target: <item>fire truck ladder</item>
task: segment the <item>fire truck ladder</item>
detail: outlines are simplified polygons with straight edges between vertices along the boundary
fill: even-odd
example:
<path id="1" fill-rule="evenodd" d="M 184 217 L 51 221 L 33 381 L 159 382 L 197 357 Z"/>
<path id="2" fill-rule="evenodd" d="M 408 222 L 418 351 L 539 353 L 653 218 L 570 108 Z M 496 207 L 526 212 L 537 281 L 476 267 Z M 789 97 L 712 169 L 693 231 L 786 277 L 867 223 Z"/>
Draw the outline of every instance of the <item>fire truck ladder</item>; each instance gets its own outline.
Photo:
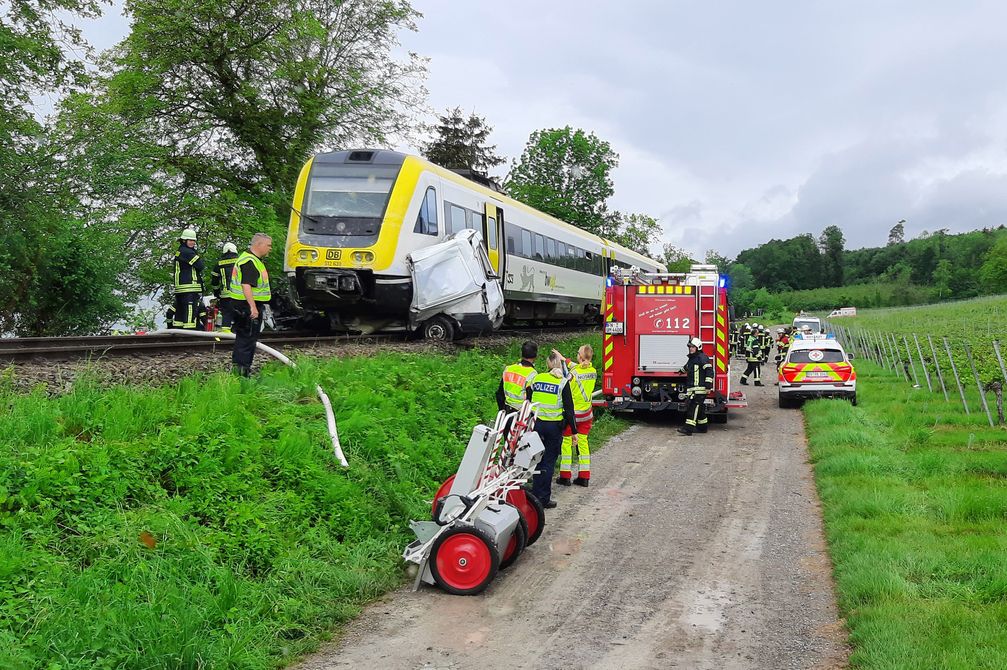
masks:
<path id="1" fill-rule="evenodd" d="M 699 282 L 698 288 L 699 298 L 699 338 L 704 342 L 704 351 L 711 356 L 715 355 L 717 324 L 716 318 L 719 278 L 710 279 L 702 278 Z"/>

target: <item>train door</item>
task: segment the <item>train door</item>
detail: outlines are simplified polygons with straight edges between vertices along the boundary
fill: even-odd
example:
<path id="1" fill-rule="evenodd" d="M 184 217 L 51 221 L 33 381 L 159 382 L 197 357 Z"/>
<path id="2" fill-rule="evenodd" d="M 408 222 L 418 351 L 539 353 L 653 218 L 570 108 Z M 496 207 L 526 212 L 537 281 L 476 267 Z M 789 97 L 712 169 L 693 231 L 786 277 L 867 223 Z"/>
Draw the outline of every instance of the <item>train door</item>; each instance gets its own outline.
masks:
<path id="1" fill-rule="evenodd" d="M 495 203 L 485 203 L 485 210 L 483 237 L 491 264 L 494 270 L 498 275 L 502 273 L 502 259 L 503 255 L 500 250 L 502 238 L 502 213 Z"/>

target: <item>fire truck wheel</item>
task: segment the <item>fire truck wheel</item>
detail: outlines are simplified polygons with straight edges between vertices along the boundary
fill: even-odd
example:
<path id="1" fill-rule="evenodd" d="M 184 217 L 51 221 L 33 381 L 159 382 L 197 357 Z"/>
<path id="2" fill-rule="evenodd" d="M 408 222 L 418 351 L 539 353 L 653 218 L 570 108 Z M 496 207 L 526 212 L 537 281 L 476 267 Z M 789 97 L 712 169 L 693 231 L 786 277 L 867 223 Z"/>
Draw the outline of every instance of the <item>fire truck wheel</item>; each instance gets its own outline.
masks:
<path id="1" fill-rule="evenodd" d="M 779 407 L 785 409 L 791 408 L 795 406 L 793 401 L 789 398 L 787 398 L 780 394 L 779 399 Z"/>
<path id="2" fill-rule="evenodd" d="M 437 521 L 436 516 L 437 504 L 439 499 L 448 495 L 449 492 L 455 478 L 454 473 L 439 487 L 433 499 L 431 512 L 432 516 L 432 520 Z"/>
<path id="3" fill-rule="evenodd" d="M 857 397 L 855 393 L 851 396 L 851 405 L 853 406 L 857 406 Z"/>
<path id="4" fill-rule="evenodd" d="M 722 412 L 718 412 L 710 413 L 707 415 L 711 423 L 722 424 L 726 424 L 728 421 L 728 415 L 726 411 Z"/>
<path id="5" fill-rule="evenodd" d="M 501 560 L 500 565 L 501 570 L 508 568 L 514 563 L 523 552 L 527 545 L 528 530 L 528 526 L 524 518 L 519 515 L 518 523 L 513 532 Z"/>
<path id="6" fill-rule="evenodd" d="M 499 568 L 499 555 L 496 545 L 486 532 L 474 526 L 465 525 L 452 527 L 437 538 L 431 549 L 430 566 L 432 575 L 436 583 L 446 592 L 456 595 L 475 595 L 482 592 L 494 578 Z"/>
<path id="7" fill-rule="evenodd" d="M 423 338 L 427 340 L 450 342 L 455 338 L 455 326 L 449 318 L 439 315 L 428 320 L 423 324 L 422 329 Z"/>
<path id="8" fill-rule="evenodd" d="M 526 547 L 534 544 L 541 535 L 545 524 L 545 510 L 538 498 L 525 489 L 516 489 L 508 493 L 507 502 L 517 507 L 528 526 L 528 537 Z"/>

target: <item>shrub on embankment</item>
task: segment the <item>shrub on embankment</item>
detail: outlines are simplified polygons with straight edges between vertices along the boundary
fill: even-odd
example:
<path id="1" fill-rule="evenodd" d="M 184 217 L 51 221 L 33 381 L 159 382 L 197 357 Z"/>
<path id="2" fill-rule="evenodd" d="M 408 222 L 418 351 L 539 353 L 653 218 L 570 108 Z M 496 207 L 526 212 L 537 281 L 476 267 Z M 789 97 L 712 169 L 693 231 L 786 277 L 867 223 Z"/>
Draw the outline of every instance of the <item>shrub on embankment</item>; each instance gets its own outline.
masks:
<path id="1" fill-rule="evenodd" d="M 858 668 L 954 669 L 1003 668 L 1007 657 L 1007 496 L 1007 432 L 990 428 L 983 414 L 963 415 L 960 405 L 946 404 L 942 394 L 907 386 L 904 380 L 865 361 L 857 361 L 859 405 L 825 400 L 805 404 L 808 438 L 824 515 L 826 534 L 833 563 L 840 609 L 849 626 L 852 647 L 851 666 Z"/>
<path id="2" fill-rule="evenodd" d="M 51 399 L 42 391 L 24 396 L 0 389 L 0 668 L 267 668 L 281 665 L 356 613 L 360 605 L 402 582 L 401 550 L 411 538 L 407 520 L 426 517 L 434 488 L 455 469 L 473 425 L 495 416 L 494 394 L 501 366 L 517 357 L 517 346 L 508 351 L 467 351 L 456 355 L 387 353 L 365 358 L 321 361 L 302 360 L 297 371 L 271 364 L 251 383 L 224 375 L 188 378 L 176 386 L 153 389 L 119 388 L 104 390 L 82 382 L 69 394 Z M 350 468 L 345 470 L 334 459 L 314 386 L 317 381 L 330 393 Z"/>

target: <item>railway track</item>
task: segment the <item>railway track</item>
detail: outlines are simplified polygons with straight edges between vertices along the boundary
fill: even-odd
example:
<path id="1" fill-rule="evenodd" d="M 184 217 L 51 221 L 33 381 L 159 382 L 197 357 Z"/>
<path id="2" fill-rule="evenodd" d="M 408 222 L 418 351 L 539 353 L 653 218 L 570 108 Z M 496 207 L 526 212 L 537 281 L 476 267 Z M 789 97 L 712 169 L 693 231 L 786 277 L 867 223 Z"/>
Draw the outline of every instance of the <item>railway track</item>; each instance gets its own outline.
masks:
<path id="1" fill-rule="evenodd" d="M 40 361 L 65 361 L 130 356 L 138 356 L 199 350 L 207 353 L 220 349 L 230 351 L 234 340 L 179 335 L 149 334 L 148 335 L 0 338 L 0 366 L 5 363 Z M 363 335 L 322 335 L 305 331 L 264 331 L 259 341 L 279 349 L 289 348 L 310 348 L 320 346 L 337 346 L 341 344 L 364 344 L 401 343 L 409 340 L 405 333 L 379 333 Z M 445 344 L 462 348 L 469 348 L 483 344 L 490 344 L 503 338 L 528 338 L 559 337 L 581 333 L 592 329 L 544 328 L 502 330 L 483 337 L 470 338 Z"/>
<path id="2" fill-rule="evenodd" d="M 148 334 L 144 335 L 63 337 L 7 338 L 0 339 L 0 362 L 39 360 L 73 360 L 117 356 L 168 353 L 193 350 L 210 351 L 217 349 L 231 350 L 234 341 L 227 339 L 218 340 L 192 336 Z M 261 334 L 260 341 L 281 349 L 285 347 L 307 347 L 345 343 L 356 343 L 400 341 L 405 337 L 400 334 L 377 334 L 362 336 L 326 335 L 304 332 L 266 331 Z"/>

